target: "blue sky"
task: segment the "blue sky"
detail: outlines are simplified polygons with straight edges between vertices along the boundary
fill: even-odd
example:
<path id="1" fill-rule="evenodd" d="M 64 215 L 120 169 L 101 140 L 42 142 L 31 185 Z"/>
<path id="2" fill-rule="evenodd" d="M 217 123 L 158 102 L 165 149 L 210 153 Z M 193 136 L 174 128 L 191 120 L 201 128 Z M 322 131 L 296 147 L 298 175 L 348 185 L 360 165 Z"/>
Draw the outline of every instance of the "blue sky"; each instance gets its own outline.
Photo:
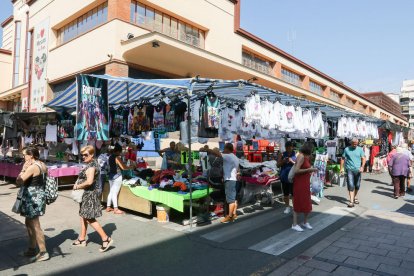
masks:
<path id="1" fill-rule="evenodd" d="M 414 79 L 414 17 L 412 13 L 414 9 L 414 1 L 410 0 L 345 0 L 242 0 L 241 13 L 241 27 L 291 54 L 312 66 L 360 92 L 374 91 L 399 92 L 404 79 Z"/>
<path id="2" fill-rule="evenodd" d="M 399 92 L 403 79 L 414 79 L 414 17 L 412 13 L 414 6 L 414 0 L 400 0 L 396 1 L 382 0 L 242 0 L 241 15 L 241 26 L 245 29 L 291 54 L 312 66 L 360 92 L 373 91 Z M 1 22 L 12 13 L 11 0 L 1 0 L 0 7 L 0 18 Z"/>
<path id="3" fill-rule="evenodd" d="M 10 0 L 0 0 L 0 24 L 12 14 L 12 9 L 13 7 Z M 2 29 L 0 26 L 0 38 L 2 38 Z M 2 40 L 0 40 L 0 49 L 2 45 Z"/>

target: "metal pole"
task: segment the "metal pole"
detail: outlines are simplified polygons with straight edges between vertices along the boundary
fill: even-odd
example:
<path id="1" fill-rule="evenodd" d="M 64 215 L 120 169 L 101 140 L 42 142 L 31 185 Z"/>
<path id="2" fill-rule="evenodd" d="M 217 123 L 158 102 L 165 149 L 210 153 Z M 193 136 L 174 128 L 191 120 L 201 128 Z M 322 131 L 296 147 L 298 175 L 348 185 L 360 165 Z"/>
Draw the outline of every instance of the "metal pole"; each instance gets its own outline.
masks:
<path id="1" fill-rule="evenodd" d="M 187 128 L 188 134 L 188 153 L 189 157 L 188 162 L 188 174 L 190 186 L 190 230 L 192 229 L 193 225 L 193 214 L 192 209 L 193 205 L 192 198 L 192 164 L 193 162 L 191 152 L 191 124 L 191 90 L 189 90 L 187 94 L 187 103 L 188 109 L 187 107 L 188 112 L 187 119 L 187 124 L 188 130 Z"/>

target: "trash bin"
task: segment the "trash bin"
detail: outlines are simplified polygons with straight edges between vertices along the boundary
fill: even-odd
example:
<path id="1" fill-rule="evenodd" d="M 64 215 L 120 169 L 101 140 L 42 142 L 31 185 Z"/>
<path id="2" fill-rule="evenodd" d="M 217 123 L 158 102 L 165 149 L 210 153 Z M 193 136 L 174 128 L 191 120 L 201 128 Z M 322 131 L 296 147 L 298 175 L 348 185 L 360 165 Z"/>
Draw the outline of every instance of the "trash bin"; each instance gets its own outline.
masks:
<path id="1" fill-rule="evenodd" d="M 157 218 L 158 222 L 169 222 L 169 219 L 170 207 L 163 205 L 158 205 L 156 206 L 157 214 Z"/>

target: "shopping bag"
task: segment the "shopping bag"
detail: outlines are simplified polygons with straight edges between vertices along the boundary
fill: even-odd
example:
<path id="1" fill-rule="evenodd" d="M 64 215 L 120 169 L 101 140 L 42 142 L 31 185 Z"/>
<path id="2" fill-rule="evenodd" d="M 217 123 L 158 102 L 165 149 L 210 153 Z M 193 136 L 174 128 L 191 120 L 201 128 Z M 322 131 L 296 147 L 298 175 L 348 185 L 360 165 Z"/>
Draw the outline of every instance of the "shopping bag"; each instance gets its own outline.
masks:
<path id="1" fill-rule="evenodd" d="M 16 200 L 12 208 L 12 212 L 19 214 L 20 214 L 22 205 L 22 199 L 25 187 L 26 186 L 21 186 L 23 187 L 20 187 L 19 191 L 18 191 Z"/>
<path id="2" fill-rule="evenodd" d="M 161 170 L 167 170 L 168 165 L 167 160 L 166 154 L 164 152 L 161 168 Z"/>
<path id="3" fill-rule="evenodd" d="M 321 192 L 322 187 L 320 179 L 317 174 L 312 174 L 311 177 L 310 181 L 312 193 L 315 194 L 317 194 Z"/>
<path id="4" fill-rule="evenodd" d="M 289 172 L 288 177 L 288 179 L 289 183 L 293 183 L 294 178 L 295 174 L 295 166 L 292 166 L 292 167 Z"/>
<path id="5" fill-rule="evenodd" d="M 71 196 L 74 201 L 78 203 L 81 203 L 82 202 L 82 198 L 84 193 L 84 190 L 82 189 L 78 189 L 80 190 L 72 190 Z"/>
<path id="6" fill-rule="evenodd" d="M 346 186 L 346 177 L 343 175 L 342 174 L 339 178 L 339 186 L 342 187 Z"/>

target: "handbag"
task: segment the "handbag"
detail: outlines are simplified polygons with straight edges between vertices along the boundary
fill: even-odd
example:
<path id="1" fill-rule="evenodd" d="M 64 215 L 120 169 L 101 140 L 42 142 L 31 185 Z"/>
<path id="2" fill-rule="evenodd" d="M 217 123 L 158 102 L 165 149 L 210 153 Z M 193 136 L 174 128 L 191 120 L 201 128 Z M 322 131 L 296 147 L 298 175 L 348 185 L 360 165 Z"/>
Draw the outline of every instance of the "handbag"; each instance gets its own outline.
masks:
<path id="1" fill-rule="evenodd" d="M 17 197 L 15 202 L 12 208 L 12 212 L 17 213 L 15 214 L 20 214 L 22 205 L 22 199 L 25 187 L 24 185 L 22 186 L 21 186 L 17 194 Z"/>
<path id="2" fill-rule="evenodd" d="M 53 177 L 48 176 L 47 173 L 43 173 L 42 171 L 42 167 L 37 163 L 35 163 L 39 168 L 42 173 L 43 182 L 45 186 L 45 200 L 47 205 L 49 205 L 54 202 L 55 202 L 58 196 L 58 184 L 55 178 Z"/>
<path id="3" fill-rule="evenodd" d="M 290 170 L 288 175 L 288 179 L 289 183 L 293 183 L 294 178 L 295 174 L 295 164 Z"/>
<path id="4" fill-rule="evenodd" d="M 71 196 L 74 201 L 78 203 L 81 203 L 82 202 L 82 198 L 84 193 L 84 190 L 83 189 L 79 189 L 77 190 L 72 190 Z"/>

